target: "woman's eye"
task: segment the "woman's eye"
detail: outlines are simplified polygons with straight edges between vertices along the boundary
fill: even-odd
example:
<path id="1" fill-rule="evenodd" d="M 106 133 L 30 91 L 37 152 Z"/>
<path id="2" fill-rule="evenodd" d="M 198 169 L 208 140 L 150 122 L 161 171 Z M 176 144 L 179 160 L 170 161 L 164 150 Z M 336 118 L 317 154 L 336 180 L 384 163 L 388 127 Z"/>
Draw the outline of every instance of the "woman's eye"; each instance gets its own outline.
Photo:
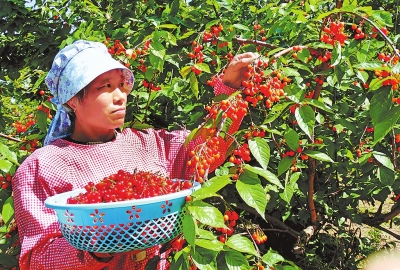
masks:
<path id="1" fill-rule="evenodd" d="M 108 83 L 108 84 L 103 85 L 98 88 L 99 89 L 106 88 L 107 86 L 107 88 L 111 87 L 111 84 Z"/>

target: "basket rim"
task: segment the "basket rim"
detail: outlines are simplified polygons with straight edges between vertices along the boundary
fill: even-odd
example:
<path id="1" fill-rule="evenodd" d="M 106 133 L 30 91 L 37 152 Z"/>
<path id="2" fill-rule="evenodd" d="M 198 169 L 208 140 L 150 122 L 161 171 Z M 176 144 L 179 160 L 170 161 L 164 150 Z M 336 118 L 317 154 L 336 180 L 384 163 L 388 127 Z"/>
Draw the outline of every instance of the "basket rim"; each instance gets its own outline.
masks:
<path id="1" fill-rule="evenodd" d="M 134 200 L 130 200 L 115 202 L 102 203 L 90 204 L 67 204 L 66 202 L 67 198 L 86 192 L 86 189 L 76 189 L 58 194 L 52 196 L 47 198 L 44 203 L 47 208 L 69 210 L 77 210 L 92 209 L 94 208 L 99 209 L 103 209 L 121 207 L 128 207 L 136 205 L 140 205 L 153 203 L 185 197 L 191 194 L 196 190 L 201 189 L 201 184 L 197 182 L 194 182 L 193 187 L 189 189 L 184 190 L 168 194 L 147 198 L 138 199 Z"/>

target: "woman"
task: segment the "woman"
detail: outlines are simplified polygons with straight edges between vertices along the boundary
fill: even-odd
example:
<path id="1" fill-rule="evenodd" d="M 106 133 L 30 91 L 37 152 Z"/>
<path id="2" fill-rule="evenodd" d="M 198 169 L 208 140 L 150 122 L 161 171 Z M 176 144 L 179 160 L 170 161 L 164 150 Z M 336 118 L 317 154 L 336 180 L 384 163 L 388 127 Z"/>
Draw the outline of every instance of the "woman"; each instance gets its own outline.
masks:
<path id="1" fill-rule="evenodd" d="M 146 250 L 112 254 L 102 253 L 92 253 L 76 249 L 62 237 L 54 211 L 43 206 L 45 199 L 56 194 L 83 187 L 90 182 L 96 183 L 120 169 L 131 172 L 138 170 L 157 172 L 175 178 L 187 179 L 191 176 L 187 170 L 182 170 L 189 157 L 188 153 L 198 141 L 190 144 L 188 148 L 182 146 L 189 131 L 172 131 L 148 129 L 141 131 L 130 129 L 118 130 L 124 123 L 127 98 L 133 86 L 134 78 L 130 70 L 112 58 L 102 43 L 79 40 L 63 49 L 56 55 L 51 69 L 46 78 L 46 83 L 54 96 L 52 100 L 57 106 L 57 112 L 51 124 L 45 140 L 45 146 L 32 153 L 21 165 L 14 176 L 13 183 L 15 206 L 15 215 L 18 226 L 21 244 L 20 269 L 27 269 L 144 269 L 148 260 L 158 254 L 159 246 L 153 247 Z M 230 94 L 240 87 L 244 72 L 257 55 L 249 52 L 235 57 L 228 67 L 224 76 L 220 78 L 215 87 L 215 94 Z M 168 269 L 166 260 L 161 260 L 158 269 Z"/>

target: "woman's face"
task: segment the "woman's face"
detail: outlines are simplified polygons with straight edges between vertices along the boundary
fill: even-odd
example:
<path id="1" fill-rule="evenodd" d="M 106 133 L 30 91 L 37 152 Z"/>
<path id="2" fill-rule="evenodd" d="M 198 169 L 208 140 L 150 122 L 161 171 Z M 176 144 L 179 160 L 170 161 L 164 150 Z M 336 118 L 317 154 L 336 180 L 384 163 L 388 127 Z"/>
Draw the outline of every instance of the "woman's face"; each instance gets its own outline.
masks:
<path id="1" fill-rule="evenodd" d="M 81 102 L 73 102 L 73 108 L 75 111 L 76 118 L 75 123 L 75 128 L 81 127 L 100 133 L 120 127 L 124 124 L 124 120 L 126 112 L 126 103 L 130 90 L 127 90 L 124 84 L 125 81 L 124 74 L 121 69 L 115 69 L 102 74 L 92 81 L 86 88 L 86 93 Z"/>

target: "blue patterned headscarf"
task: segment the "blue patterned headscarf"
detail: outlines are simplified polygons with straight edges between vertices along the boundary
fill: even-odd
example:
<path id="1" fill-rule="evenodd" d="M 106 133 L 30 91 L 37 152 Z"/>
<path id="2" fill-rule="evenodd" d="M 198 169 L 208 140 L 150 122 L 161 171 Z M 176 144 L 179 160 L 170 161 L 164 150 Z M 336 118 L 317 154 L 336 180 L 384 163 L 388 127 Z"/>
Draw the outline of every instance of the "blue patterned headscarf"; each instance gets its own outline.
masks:
<path id="1" fill-rule="evenodd" d="M 43 145 L 51 144 L 54 140 L 68 136 L 72 133 L 71 126 L 71 121 L 63 105 L 98 76 L 108 71 L 115 69 L 124 69 L 125 84 L 130 90 L 133 86 L 134 78 L 132 71 L 113 58 L 108 52 L 107 47 L 103 44 L 99 42 L 94 42 L 82 40 L 78 40 L 72 44 L 65 47 L 56 55 L 51 68 L 46 77 L 45 81 L 53 96 L 51 100 L 57 107 L 57 112 L 51 123 Z"/>

